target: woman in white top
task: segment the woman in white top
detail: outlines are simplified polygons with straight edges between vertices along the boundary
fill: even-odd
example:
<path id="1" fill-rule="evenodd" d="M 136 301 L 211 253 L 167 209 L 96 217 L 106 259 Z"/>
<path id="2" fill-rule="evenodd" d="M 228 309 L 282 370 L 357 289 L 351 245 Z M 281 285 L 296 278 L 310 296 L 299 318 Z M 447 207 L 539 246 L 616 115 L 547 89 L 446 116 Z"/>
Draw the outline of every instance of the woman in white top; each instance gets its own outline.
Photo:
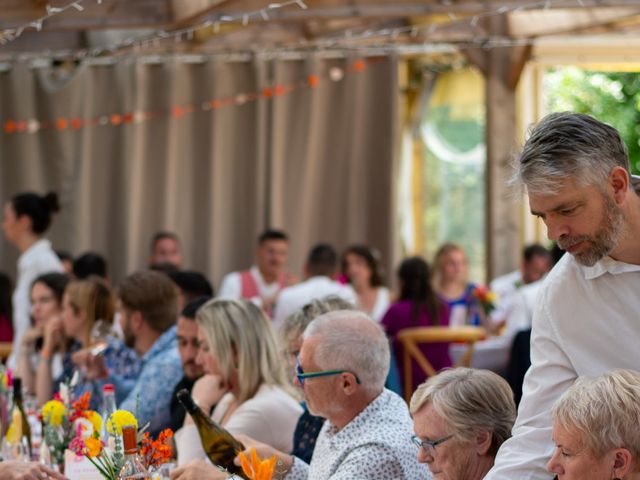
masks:
<path id="1" fill-rule="evenodd" d="M 14 335 L 12 355 L 9 360 L 9 365 L 15 367 L 22 341 L 22 336 L 31 325 L 30 316 L 31 307 L 29 298 L 31 286 L 36 277 L 47 272 L 63 272 L 61 263 L 53 250 L 49 241 L 43 238 L 51 223 L 52 215 L 59 210 L 58 197 L 53 191 L 43 196 L 32 193 L 23 193 L 15 195 L 11 200 L 4 205 L 4 214 L 2 227 L 7 240 L 19 249 L 21 254 L 18 260 L 17 278 L 16 287 L 12 298 Z"/>
<path id="2" fill-rule="evenodd" d="M 346 249 L 342 257 L 342 272 L 348 282 L 350 282 L 357 294 L 357 308 L 370 315 L 375 321 L 380 322 L 390 305 L 390 294 L 388 289 L 384 287 L 379 260 L 379 255 L 377 251 L 363 245 L 353 245 Z"/>
<path id="3" fill-rule="evenodd" d="M 203 305 L 195 315 L 198 326 L 199 352 L 195 362 L 203 366 L 206 375 L 195 383 L 192 393 L 194 400 L 205 411 L 209 411 L 217 403 L 211 417 L 232 434 L 243 434 L 284 451 L 292 451 L 293 435 L 302 408 L 292 394 L 271 322 L 257 306 L 245 300 L 230 300 L 214 299 Z M 175 434 L 179 464 L 183 464 L 195 458 L 206 458 L 197 430 L 188 415 L 183 427 Z"/>

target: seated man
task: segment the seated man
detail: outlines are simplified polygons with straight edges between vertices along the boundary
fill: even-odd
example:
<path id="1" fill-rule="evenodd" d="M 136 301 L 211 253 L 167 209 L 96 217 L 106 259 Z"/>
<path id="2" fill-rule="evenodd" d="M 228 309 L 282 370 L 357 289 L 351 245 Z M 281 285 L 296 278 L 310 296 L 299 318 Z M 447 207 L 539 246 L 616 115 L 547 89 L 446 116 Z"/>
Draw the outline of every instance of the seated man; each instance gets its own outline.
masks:
<path id="1" fill-rule="evenodd" d="M 173 389 L 182 377 L 182 366 L 177 347 L 176 330 L 177 304 L 178 290 L 166 275 L 153 271 L 141 271 L 129 275 L 121 285 L 118 292 L 120 304 L 119 309 L 120 319 L 125 344 L 136 351 L 142 359 L 142 367 L 137 381 L 125 380 L 112 374 L 106 369 L 102 357 L 85 356 L 85 368 L 87 377 L 114 384 L 117 391 L 125 391 L 129 392 L 119 408 L 136 414 L 140 426 L 150 422 L 148 431 L 154 436 L 169 426 L 170 420 L 168 413 Z"/>
<path id="2" fill-rule="evenodd" d="M 321 299 L 331 296 L 337 296 L 353 305 L 357 304 L 357 297 L 351 286 L 342 284 L 333 280 L 338 268 L 338 256 L 334 248 L 327 244 L 318 244 L 309 253 L 305 267 L 305 281 L 282 290 L 276 303 L 274 318 L 274 327 L 279 328 L 282 324 L 284 319 L 315 299 Z"/>
<path id="3" fill-rule="evenodd" d="M 418 464 L 415 446 L 411 443 L 412 423 L 407 406 L 400 396 L 383 388 L 389 366 L 389 344 L 380 326 L 363 313 L 344 310 L 325 314 L 312 321 L 305 331 L 296 371 L 297 384 L 302 388 L 310 413 L 327 418 L 318 437 L 310 464 L 266 445 L 256 443 L 245 437 L 239 437 L 246 447 L 255 446 L 261 459 L 277 455 L 276 478 L 324 480 L 344 480 L 361 479 L 380 480 L 425 479 L 431 476 Z M 196 479 L 220 479 L 228 476 L 204 461 L 196 461 L 173 471 L 172 480 Z"/>
<path id="4" fill-rule="evenodd" d="M 266 230 L 259 236 L 257 249 L 255 254 L 256 264 L 247 270 L 230 273 L 223 278 L 217 298 L 228 299 L 248 299 L 264 309 L 270 315 L 272 306 L 281 290 L 294 282 L 294 278 L 285 271 L 288 252 L 288 237 L 284 232 L 277 230 Z"/>
<path id="5" fill-rule="evenodd" d="M 179 383 L 175 386 L 171 397 L 170 410 L 171 421 L 170 428 L 175 432 L 180 429 L 183 425 L 186 414 L 184 407 L 180 404 L 176 396 L 177 392 L 183 389 L 187 389 L 190 393 L 195 383 L 204 373 L 203 367 L 195 362 L 199 348 L 199 344 L 197 336 L 198 330 L 198 326 L 195 320 L 196 313 L 201 306 L 212 298 L 208 296 L 203 296 L 192 301 L 186 305 L 182 311 L 177 323 L 177 333 L 178 349 L 181 359 L 184 374 Z"/>

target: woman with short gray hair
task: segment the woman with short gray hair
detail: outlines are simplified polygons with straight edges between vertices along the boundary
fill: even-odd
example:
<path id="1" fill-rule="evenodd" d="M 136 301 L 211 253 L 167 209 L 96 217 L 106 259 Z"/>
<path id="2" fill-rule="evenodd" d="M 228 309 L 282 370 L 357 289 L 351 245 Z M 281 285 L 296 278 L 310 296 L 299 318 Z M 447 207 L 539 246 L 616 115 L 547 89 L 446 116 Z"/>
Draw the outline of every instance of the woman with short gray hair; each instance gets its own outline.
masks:
<path id="1" fill-rule="evenodd" d="M 418 461 L 427 464 L 434 477 L 461 480 L 481 480 L 492 467 L 499 447 L 511 436 L 511 429 L 515 420 L 516 409 L 511 389 L 505 380 L 491 371 L 466 368 L 457 368 L 443 371 L 418 387 L 411 398 L 410 409 L 414 422 L 415 435 L 413 440 L 419 448 Z"/>
<path id="2" fill-rule="evenodd" d="M 640 478 L 640 373 L 630 370 L 617 370 L 592 379 L 581 377 L 561 396 L 552 409 L 553 424 L 553 439 L 556 445 L 555 451 L 546 468 L 561 480 L 636 480 Z"/>

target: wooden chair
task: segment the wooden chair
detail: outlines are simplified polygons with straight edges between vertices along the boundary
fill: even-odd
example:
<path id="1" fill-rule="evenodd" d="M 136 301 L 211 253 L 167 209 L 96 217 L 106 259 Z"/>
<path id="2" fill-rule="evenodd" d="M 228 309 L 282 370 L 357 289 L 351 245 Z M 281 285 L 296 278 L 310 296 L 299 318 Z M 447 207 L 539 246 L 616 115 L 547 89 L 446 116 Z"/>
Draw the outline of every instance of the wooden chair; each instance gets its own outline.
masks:
<path id="1" fill-rule="evenodd" d="M 405 400 L 409 402 L 412 394 L 413 384 L 412 371 L 412 357 L 430 378 L 438 373 L 419 349 L 419 344 L 446 342 L 450 343 L 455 342 L 465 343 L 469 346 L 466 351 L 455 366 L 471 366 L 474 350 L 474 343 L 486 337 L 486 332 L 483 328 L 470 326 L 463 326 L 459 327 L 418 327 L 401 330 L 398 334 L 398 339 L 403 345 L 404 386 Z"/>
<path id="2" fill-rule="evenodd" d="M 12 343 L 10 342 L 0 342 L 0 361 L 5 362 L 8 358 L 10 355 L 12 351 Z"/>

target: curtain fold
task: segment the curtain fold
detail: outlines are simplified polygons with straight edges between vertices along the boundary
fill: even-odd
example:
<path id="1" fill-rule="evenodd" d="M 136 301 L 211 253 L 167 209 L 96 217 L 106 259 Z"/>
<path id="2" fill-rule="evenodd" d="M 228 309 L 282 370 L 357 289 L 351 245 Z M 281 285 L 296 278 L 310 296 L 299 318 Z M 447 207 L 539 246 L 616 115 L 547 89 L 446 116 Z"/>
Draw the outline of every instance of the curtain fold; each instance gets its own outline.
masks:
<path id="1" fill-rule="evenodd" d="M 160 228 L 175 231 L 183 241 L 186 268 L 204 271 L 216 286 L 224 273 L 251 265 L 257 233 L 268 226 L 286 229 L 292 238 L 291 268 L 298 271 L 310 246 L 319 241 L 328 241 L 340 248 L 355 241 L 376 245 L 390 265 L 395 226 L 393 199 L 395 173 L 396 59 L 381 58 L 357 72 L 349 72 L 355 58 L 327 59 L 313 56 L 300 60 L 207 58 L 202 62 L 187 62 L 176 56 L 153 61 L 138 57 L 122 59 L 112 65 L 82 65 L 70 71 L 65 67 L 32 68 L 20 62 L 0 74 L 0 123 L 4 126 L 7 120 L 48 120 L 49 126 L 34 133 L 0 133 L 0 198 L 4 201 L 17 192 L 56 190 L 63 204 L 48 235 L 55 247 L 77 254 L 90 250 L 103 254 L 109 262 L 109 273 L 115 282 L 147 263 L 151 235 Z M 241 98 L 240 93 L 262 92 L 266 86 L 303 84 L 311 73 L 324 79 L 314 88 L 299 88 L 271 98 Z M 0 243 L 0 269 L 14 273 L 18 252 L 3 239 Z M 95 119 L 95 124 L 75 130 L 71 119 Z M 347 73 L 339 82 L 326 79 L 331 68 Z M 208 104 L 206 111 L 203 102 L 229 99 L 226 106 Z"/>

